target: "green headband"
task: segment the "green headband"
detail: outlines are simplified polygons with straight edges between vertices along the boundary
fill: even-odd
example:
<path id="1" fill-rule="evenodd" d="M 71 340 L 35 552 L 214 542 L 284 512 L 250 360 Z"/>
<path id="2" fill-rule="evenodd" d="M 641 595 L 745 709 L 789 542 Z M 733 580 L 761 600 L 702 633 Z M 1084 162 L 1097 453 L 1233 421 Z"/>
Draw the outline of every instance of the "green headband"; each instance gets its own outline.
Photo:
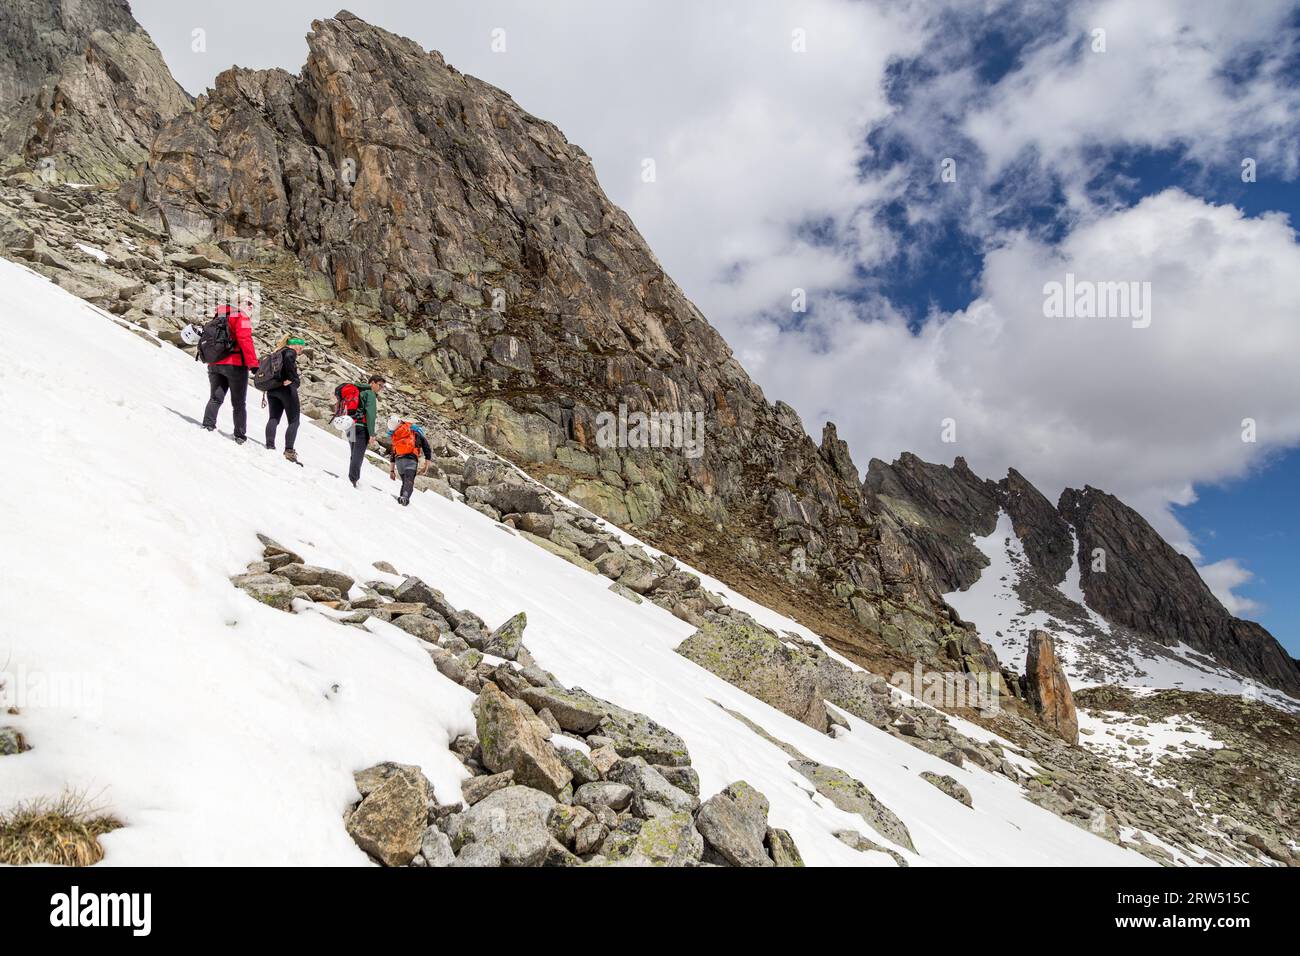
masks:
<path id="1" fill-rule="evenodd" d="M 289 339 L 288 340 L 287 344 L 293 346 L 305 346 L 307 344 L 305 340 L 301 338 L 294 337 Z"/>

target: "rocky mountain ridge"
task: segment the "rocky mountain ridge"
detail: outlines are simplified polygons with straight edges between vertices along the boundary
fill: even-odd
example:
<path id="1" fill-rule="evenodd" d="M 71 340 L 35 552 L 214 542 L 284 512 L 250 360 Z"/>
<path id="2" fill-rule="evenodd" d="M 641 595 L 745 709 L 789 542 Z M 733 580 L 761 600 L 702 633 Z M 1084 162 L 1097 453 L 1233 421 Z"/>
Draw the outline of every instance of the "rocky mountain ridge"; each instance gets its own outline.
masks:
<path id="1" fill-rule="evenodd" d="M 48 177 L 94 184 L 113 184 L 133 175 L 162 123 L 190 110 L 190 99 L 173 78 L 152 40 L 133 18 L 126 0 L 79 0 L 75 3 L 52 3 L 47 0 L 8 0 L 0 9 L 0 143 L 0 172 L 34 166 Z"/>
<path id="2" fill-rule="evenodd" d="M 891 464 L 872 459 L 863 486 L 887 510 L 895 514 L 912 543 L 930 562 L 945 593 L 964 590 L 976 582 L 989 561 L 972 540 L 993 533 L 1000 511 L 1008 514 L 1035 579 L 1024 583 L 1026 605 L 1066 617 L 1072 613 L 1056 590 L 1073 566 L 1079 569 L 1079 582 L 1088 607 L 1110 623 L 1148 637 L 1165 646 L 1185 645 L 1230 669 L 1294 696 L 1300 696 L 1300 667 L 1261 625 L 1233 617 L 1210 591 L 1187 556 L 1178 554 L 1140 515 L 1113 496 L 1093 488 L 1066 489 L 1055 507 L 1014 468 L 999 482 L 978 478 L 961 456 L 950 466 L 928 463 L 906 453 Z"/>

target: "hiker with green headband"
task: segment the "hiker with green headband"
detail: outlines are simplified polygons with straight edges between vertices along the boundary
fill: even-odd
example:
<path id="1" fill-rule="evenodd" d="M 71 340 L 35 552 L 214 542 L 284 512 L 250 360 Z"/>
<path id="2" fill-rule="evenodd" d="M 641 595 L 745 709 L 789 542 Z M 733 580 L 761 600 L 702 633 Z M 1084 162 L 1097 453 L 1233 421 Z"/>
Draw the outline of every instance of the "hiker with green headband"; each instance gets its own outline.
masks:
<path id="1" fill-rule="evenodd" d="M 298 462 L 294 444 L 300 421 L 300 405 L 298 391 L 300 380 L 296 359 L 307 343 L 300 337 L 284 336 L 271 355 L 264 357 L 254 384 L 265 393 L 263 407 L 270 407 L 265 436 L 267 449 L 274 450 L 277 429 L 283 413 L 287 418 L 284 457 L 290 461 Z"/>

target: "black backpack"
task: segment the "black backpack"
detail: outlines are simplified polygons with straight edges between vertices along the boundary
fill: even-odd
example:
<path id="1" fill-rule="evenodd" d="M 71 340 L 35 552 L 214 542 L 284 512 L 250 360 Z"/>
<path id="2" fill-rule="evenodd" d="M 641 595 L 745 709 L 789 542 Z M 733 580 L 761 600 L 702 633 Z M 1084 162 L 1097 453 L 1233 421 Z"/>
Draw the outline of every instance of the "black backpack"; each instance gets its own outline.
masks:
<path id="1" fill-rule="evenodd" d="M 231 335 L 228 316 L 214 317 L 204 325 L 200 334 L 196 356 L 196 361 L 212 364 L 229 357 L 236 352 L 237 346 Z"/>
<path id="2" fill-rule="evenodd" d="M 254 377 L 253 383 L 256 389 L 266 391 L 282 387 L 284 380 L 283 370 L 285 355 L 285 350 L 278 350 L 262 361 Z"/>

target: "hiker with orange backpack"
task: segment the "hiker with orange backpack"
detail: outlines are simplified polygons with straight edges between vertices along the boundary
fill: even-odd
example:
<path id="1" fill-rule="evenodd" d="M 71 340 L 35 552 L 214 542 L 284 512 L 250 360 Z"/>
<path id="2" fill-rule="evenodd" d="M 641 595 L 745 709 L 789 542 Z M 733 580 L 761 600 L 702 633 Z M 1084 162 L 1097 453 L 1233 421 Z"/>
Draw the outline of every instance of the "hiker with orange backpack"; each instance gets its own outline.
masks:
<path id="1" fill-rule="evenodd" d="M 404 506 L 409 505 L 420 463 L 421 453 L 427 460 L 432 458 L 432 450 L 421 428 L 393 414 L 388 421 L 388 431 L 391 443 L 390 450 L 392 461 L 390 468 L 390 479 L 395 480 L 401 474 L 401 486 L 397 501 Z"/>
<path id="2" fill-rule="evenodd" d="M 305 339 L 285 335 L 270 355 L 264 356 L 254 380 L 255 387 L 264 392 L 262 405 L 269 408 L 265 434 L 266 448 L 275 450 L 275 440 L 281 416 L 287 415 L 284 457 L 295 464 L 298 460 L 294 445 L 300 421 L 300 405 L 298 393 L 300 378 L 297 366 L 297 358 L 306 346 Z"/>
<path id="3" fill-rule="evenodd" d="M 207 364 L 210 393 L 202 424 L 209 431 L 215 430 L 218 413 L 228 392 L 231 399 L 234 427 L 234 440 L 242 445 L 246 438 L 246 398 L 250 372 L 258 370 L 259 362 L 252 336 L 252 319 L 238 308 L 223 305 L 218 307 L 214 316 L 203 328 L 199 336 L 196 359 Z"/>
<path id="4" fill-rule="evenodd" d="M 353 486 L 357 488 L 367 446 L 379 447 L 375 437 L 378 429 L 377 397 L 382 391 L 386 383 L 382 375 L 375 374 L 370 376 L 366 385 L 346 383 L 340 385 L 335 389 L 336 401 L 334 424 L 347 436 L 351 446 L 351 453 L 348 477 Z"/>

